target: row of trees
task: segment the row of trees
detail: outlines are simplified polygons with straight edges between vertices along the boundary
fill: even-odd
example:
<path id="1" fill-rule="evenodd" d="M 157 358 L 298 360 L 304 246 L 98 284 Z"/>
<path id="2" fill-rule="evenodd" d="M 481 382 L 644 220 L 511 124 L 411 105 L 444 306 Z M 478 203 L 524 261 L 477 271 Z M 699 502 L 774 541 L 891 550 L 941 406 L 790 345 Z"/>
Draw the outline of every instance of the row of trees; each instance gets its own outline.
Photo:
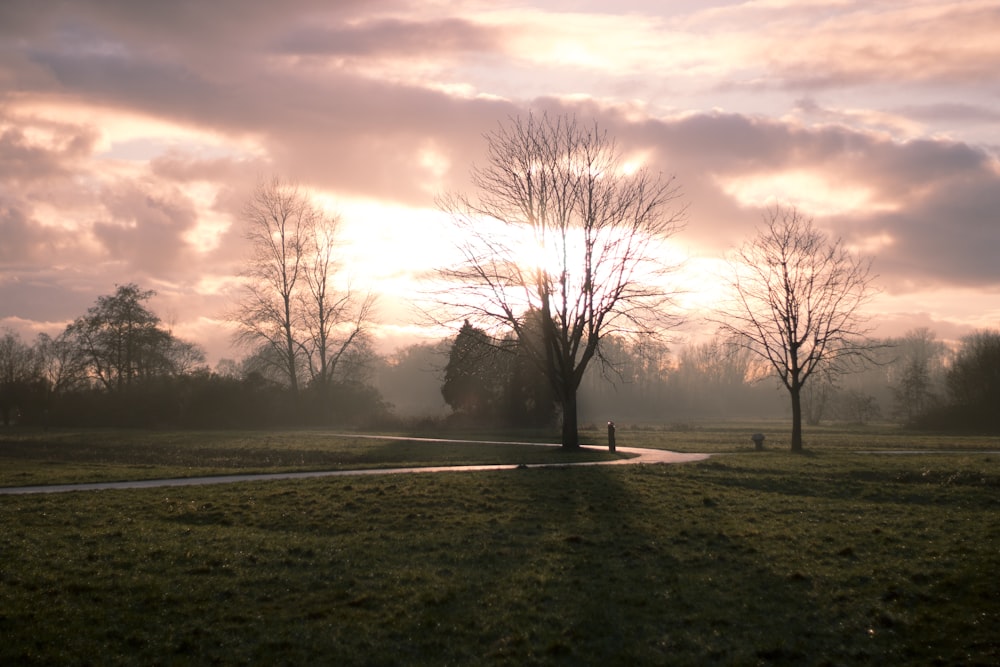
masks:
<path id="1" fill-rule="evenodd" d="M 135 283 L 117 287 L 115 294 L 98 297 L 96 304 L 54 337 L 41 333 L 34 345 L 25 344 L 14 333 L 6 332 L 0 346 L 0 362 L 4 366 L 0 384 L 0 411 L 6 424 L 18 413 L 27 410 L 31 420 L 38 422 L 50 419 L 89 422 L 97 415 L 69 415 L 77 410 L 95 411 L 114 410 L 124 412 L 128 403 L 139 391 L 165 378 L 181 377 L 204 367 L 204 354 L 198 346 L 175 337 L 146 305 L 154 292 L 140 289 Z M 100 408 L 95 403 L 95 396 L 105 397 Z"/>
<path id="2" fill-rule="evenodd" d="M 873 402 L 846 387 L 845 374 L 886 363 L 884 342 L 873 340 L 863 311 L 874 289 L 870 260 L 851 253 L 839 239 L 829 239 L 795 209 L 777 206 L 766 212 L 762 228 L 730 257 L 732 301 L 721 305 L 715 319 L 725 343 L 688 350 L 669 373 L 662 335 L 679 322 L 664 243 L 680 228 L 686 215 L 675 180 L 626 163 L 614 140 L 596 126 L 571 117 L 516 117 L 487 135 L 486 164 L 472 169 L 472 194 L 450 194 L 440 200 L 461 234 L 462 262 L 439 270 L 445 285 L 432 312 L 439 321 L 466 322 L 450 348 L 442 395 L 458 413 L 479 420 L 541 424 L 559 416 L 564 447 L 579 447 L 580 390 L 597 375 L 640 387 L 644 401 L 680 400 L 669 386 L 697 368 L 709 398 L 768 374 L 776 378 L 790 400 L 793 451 L 802 450 L 802 421 L 819 421 L 832 395 L 864 416 Z M 375 298 L 355 291 L 338 256 L 337 220 L 297 188 L 276 178 L 259 184 L 244 209 L 245 233 L 252 252 L 242 274 L 244 290 L 231 316 L 248 359 L 224 373 L 208 373 L 198 346 L 176 339 L 144 304 L 152 294 L 131 284 L 104 298 L 54 340 L 40 340 L 32 349 L 33 371 L 11 371 L 10 387 L 34 387 L 51 415 L 54 397 L 80 396 L 124 415 L 158 414 L 167 421 L 191 422 L 200 405 L 190 397 L 204 390 L 217 395 L 217 404 L 252 405 L 266 395 L 279 421 L 317 423 L 358 402 L 368 407 L 352 414 L 385 414 L 385 406 L 372 386 L 369 332 Z M 927 389 L 932 368 L 915 362 L 905 366 L 892 386 L 911 421 L 937 406 Z M 985 389 L 963 393 L 950 377 L 990 359 L 990 332 L 976 339 L 969 363 L 959 353 L 947 376 L 952 404 L 975 405 Z M 140 397 L 154 397 L 158 409 L 135 410 L 133 403 Z M 982 421 L 978 413 L 967 412 L 972 424 Z"/>
<path id="3" fill-rule="evenodd" d="M 871 352 L 874 363 L 852 374 L 819 373 L 802 391 L 803 423 L 813 426 L 833 422 L 861 425 L 875 420 L 912 427 L 948 430 L 999 430 L 994 414 L 999 364 L 995 350 L 1000 347 L 1000 331 L 978 331 L 964 339 L 955 350 L 938 339 L 931 330 L 922 327 L 897 338 L 874 339 Z M 606 420 L 677 424 L 706 419 L 788 418 L 790 406 L 780 395 L 787 390 L 758 356 L 720 336 L 671 351 L 664 344 L 632 344 L 620 339 L 607 340 L 609 368 L 592 368 L 585 376 L 579 391 L 579 412 L 582 422 L 600 422 Z M 481 415 L 482 395 L 501 397 L 509 394 L 512 377 L 501 370 L 512 349 L 489 339 L 483 330 L 458 336 L 449 349 L 428 351 L 421 364 L 424 370 L 438 368 L 448 359 L 442 392 L 457 415 Z M 439 381 L 440 374 L 425 378 L 424 393 L 433 389 Z M 510 419 L 509 424 L 532 424 L 538 422 Z M 555 404 L 549 419 L 558 416 Z M 457 393 L 466 388 L 472 397 Z M 465 351 L 472 340 L 474 352 Z"/>
<path id="4" fill-rule="evenodd" d="M 239 427 L 341 422 L 357 419 L 373 419 L 387 414 L 387 408 L 369 382 L 364 355 L 372 355 L 364 336 L 354 335 L 354 345 L 340 354 L 347 380 L 311 384 L 305 390 L 292 390 L 287 378 L 276 372 L 272 350 L 261 346 L 239 364 L 224 361 L 211 373 L 201 348 L 172 334 L 147 304 L 154 292 L 131 284 L 119 286 L 114 294 L 99 297 L 96 303 L 54 338 L 42 333 L 32 345 L 8 330 L 0 338 L 0 413 L 6 426 L 13 421 L 43 425 L 90 425 Z"/>
<path id="5" fill-rule="evenodd" d="M 561 412 L 563 447 L 578 447 L 578 392 L 593 360 L 604 370 L 616 370 L 614 352 L 630 348 L 654 347 L 663 332 L 679 321 L 668 280 L 672 266 L 663 263 L 665 241 L 678 230 L 685 217 L 676 180 L 626 166 L 616 143 L 595 125 L 578 124 L 575 118 L 513 118 L 488 135 L 486 164 L 472 169 L 473 194 L 450 195 L 443 202 L 463 236 L 464 262 L 440 271 L 450 288 L 441 301 L 450 314 L 456 312 L 482 329 L 479 346 L 514 336 L 517 349 L 547 381 Z M 731 300 L 719 306 L 714 319 L 734 358 L 745 361 L 741 374 L 763 372 L 776 378 L 788 394 L 791 414 L 791 450 L 801 451 L 805 392 L 814 406 L 823 402 L 823 386 L 834 390 L 843 375 L 880 363 L 883 344 L 873 339 L 865 308 L 875 291 L 871 259 L 853 253 L 841 239 L 829 239 L 795 208 L 776 206 L 765 212 L 763 226 L 729 258 Z M 921 369 L 910 365 L 899 384 L 900 398 L 920 413 Z M 861 399 L 855 409 L 862 413 L 868 405 Z M 979 393 L 961 399 L 973 402 Z"/>
<path id="6" fill-rule="evenodd" d="M 980 330 L 964 338 L 960 347 L 945 374 L 946 400 L 941 401 L 932 393 L 921 403 L 926 408 L 913 417 L 917 424 L 928 428 L 941 429 L 961 428 L 1000 433 L 1000 411 L 996 410 L 1000 402 L 1000 330 Z M 918 364 L 904 378 L 903 387 L 911 394 L 904 395 L 904 399 L 928 386 L 929 371 Z"/>
<path id="7" fill-rule="evenodd" d="M 40 335 L 31 345 L 9 330 L 0 335 L 0 414 L 4 423 L 103 424 L 246 427 L 313 423 L 391 425 L 401 419 L 439 417 L 450 408 L 453 420 L 463 424 L 539 427 L 558 423 L 558 402 L 545 379 L 512 335 L 496 340 L 467 322 L 453 340 L 407 347 L 388 357 L 377 356 L 363 335 L 340 363 L 346 380 L 332 384 L 324 397 L 306 387 L 293 397 L 286 381 L 255 353 L 238 363 L 223 360 L 210 372 L 197 345 L 175 338 L 145 304 L 153 293 L 127 284 L 98 302 L 57 336 Z M 804 421 L 812 426 L 827 421 L 862 423 L 876 419 L 924 428 L 999 430 L 995 408 L 1000 384 L 1000 331 L 978 331 L 952 350 L 927 329 L 917 329 L 899 338 L 877 340 L 875 364 L 852 375 L 820 374 L 806 387 L 802 399 Z M 669 351 L 664 344 L 611 338 L 604 340 L 606 365 L 591 367 L 579 389 L 580 420 L 676 423 L 709 418 L 786 417 L 788 410 L 766 365 L 757 356 L 721 337 Z"/>

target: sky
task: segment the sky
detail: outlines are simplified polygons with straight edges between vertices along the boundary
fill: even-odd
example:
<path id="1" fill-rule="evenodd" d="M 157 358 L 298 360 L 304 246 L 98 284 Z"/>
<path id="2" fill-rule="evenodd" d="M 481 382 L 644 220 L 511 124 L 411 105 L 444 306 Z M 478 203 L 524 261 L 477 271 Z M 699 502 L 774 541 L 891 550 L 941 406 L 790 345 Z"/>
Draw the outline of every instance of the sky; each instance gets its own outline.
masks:
<path id="1" fill-rule="evenodd" d="M 171 0 L 4 0 L 0 5 L 0 324 L 31 340 L 37 332 L 57 333 L 117 285 L 132 282 L 158 293 L 149 304 L 177 336 L 204 345 L 210 361 L 244 354 L 232 348 L 226 316 L 239 294 L 238 274 L 248 254 L 239 213 L 257 181 L 275 176 L 298 183 L 340 217 L 345 269 L 357 285 L 381 294 L 377 342 L 384 352 L 427 336 L 409 306 L 423 274 L 453 258 L 446 217 L 435 203 L 445 192 L 468 192 L 470 167 L 485 162 L 485 134 L 512 117 L 544 112 L 597 120 L 630 160 L 677 179 L 688 207 L 686 227 L 671 240 L 687 263 L 679 276 L 692 337 L 717 299 L 720 258 L 754 234 L 766 206 L 779 202 L 795 206 L 831 236 L 873 258 L 879 293 L 870 307 L 878 335 L 895 336 L 925 326 L 949 342 L 980 328 L 1000 326 L 1000 1 L 843 0 L 674 1 L 344 0 Z"/>

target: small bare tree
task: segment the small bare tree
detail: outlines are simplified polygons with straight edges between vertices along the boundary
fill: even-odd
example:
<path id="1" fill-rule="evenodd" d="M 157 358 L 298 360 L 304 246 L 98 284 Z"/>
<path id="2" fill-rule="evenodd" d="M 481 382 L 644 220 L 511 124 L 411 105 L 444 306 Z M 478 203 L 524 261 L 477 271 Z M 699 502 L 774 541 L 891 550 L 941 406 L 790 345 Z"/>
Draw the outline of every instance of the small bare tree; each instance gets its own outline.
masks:
<path id="1" fill-rule="evenodd" d="M 658 244 L 677 230 L 685 212 L 674 205 L 680 192 L 673 178 L 660 178 L 642 168 L 628 169 L 615 142 L 595 125 L 583 125 L 571 117 L 516 117 L 487 135 L 487 163 L 472 170 L 473 196 L 453 195 L 442 200 L 441 207 L 452 215 L 462 236 L 463 262 L 439 273 L 447 288 L 439 298 L 454 322 L 468 321 L 496 331 L 514 332 L 521 348 L 549 381 L 562 409 L 562 445 L 568 448 L 579 447 L 576 392 L 589 362 L 601 356 L 601 340 L 610 335 L 633 337 L 658 334 L 678 321 L 669 311 L 672 292 L 665 287 L 663 250 Z M 528 334 L 540 322 L 541 336 Z"/>
<path id="2" fill-rule="evenodd" d="M 339 363 L 355 341 L 368 330 L 375 307 L 375 297 L 371 293 L 359 294 L 348 281 L 339 291 L 334 284 L 334 279 L 342 267 L 337 260 L 337 244 L 338 218 L 319 214 L 315 225 L 309 230 L 311 254 L 304 265 L 304 276 L 307 289 L 300 291 L 299 300 L 303 329 L 303 345 L 311 383 L 322 393 L 328 390 L 334 379 Z"/>
<path id="3" fill-rule="evenodd" d="M 245 237 L 250 243 L 252 253 L 244 268 L 244 296 L 233 318 L 238 326 L 237 341 L 249 347 L 265 347 L 271 352 L 264 357 L 279 360 L 281 374 L 286 378 L 293 393 L 297 393 L 301 350 L 295 334 L 300 325 L 300 315 L 295 306 L 295 295 L 300 286 L 311 239 L 311 229 L 316 225 L 316 211 L 308 199 L 297 187 L 275 178 L 258 183 L 243 210 L 243 216 L 246 224 Z"/>
<path id="4" fill-rule="evenodd" d="M 258 184 L 244 209 L 245 235 L 252 248 L 243 273 L 245 284 L 243 297 L 231 317 L 237 324 L 237 341 L 258 352 L 258 359 L 272 360 L 293 394 L 298 393 L 303 373 L 307 372 L 310 381 L 322 391 L 327 389 L 333 378 L 337 363 L 370 322 L 374 301 L 370 295 L 360 296 L 349 287 L 339 291 L 333 283 L 341 267 L 336 260 L 338 218 L 327 215 L 313 204 L 310 198 L 295 185 L 273 178 Z"/>
<path id="5" fill-rule="evenodd" d="M 722 306 L 718 322 L 723 333 L 767 361 L 790 394 L 792 411 L 791 451 L 802 451 L 802 387 L 819 370 L 835 373 L 849 370 L 851 361 L 868 360 L 875 345 L 869 337 L 871 330 L 862 309 L 873 294 L 871 260 L 857 256 L 849 251 L 840 239 L 831 242 L 794 208 L 776 206 L 764 213 L 765 226 L 730 258 L 732 301 Z"/>

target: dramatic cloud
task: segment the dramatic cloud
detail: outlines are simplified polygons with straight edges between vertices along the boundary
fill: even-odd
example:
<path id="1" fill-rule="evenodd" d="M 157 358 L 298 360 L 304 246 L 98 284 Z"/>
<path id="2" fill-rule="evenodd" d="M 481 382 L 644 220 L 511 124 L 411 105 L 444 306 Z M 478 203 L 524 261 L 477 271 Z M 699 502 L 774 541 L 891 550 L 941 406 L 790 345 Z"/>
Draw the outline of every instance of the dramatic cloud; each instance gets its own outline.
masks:
<path id="1" fill-rule="evenodd" d="M 256 181 L 274 174 L 297 181 L 342 217 L 346 262 L 355 278 L 383 291 L 384 332 L 398 342 L 418 276 L 447 258 L 447 226 L 434 201 L 443 193 L 468 188 L 469 166 L 483 159 L 483 134 L 511 116 L 529 112 L 569 113 L 601 123 L 635 164 L 678 177 L 690 207 L 687 228 L 676 239 L 696 275 L 754 231 L 763 207 L 778 201 L 794 204 L 860 251 L 874 255 L 893 332 L 911 322 L 954 336 L 1000 318 L 1000 273 L 993 256 L 1000 245 L 1000 78 L 1000 8 L 995 1 L 866 3 L 843 0 L 728 2 L 567 3 L 351 1 L 180 0 L 168 3 L 92 0 L 63 3 L 9 0 L 0 9 L 0 324 L 29 331 L 57 329 L 118 284 L 133 281 L 159 292 L 155 302 L 180 333 L 211 346 L 212 358 L 227 355 L 224 317 L 246 251 L 239 222 L 242 206 Z M 707 308 L 712 298 L 708 289 L 691 303 Z"/>
<path id="2" fill-rule="evenodd" d="M 383 57 L 388 56 L 426 59 L 436 56 L 453 58 L 462 54 L 489 51 L 500 51 L 502 40 L 491 30 L 465 20 L 453 19 L 425 22 L 395 19 L 381 19 L 348 26 L 342 25 L 325 28 L 310 25 L 291 32 L 276 45 L 287 54 L 351 57 Z"/>

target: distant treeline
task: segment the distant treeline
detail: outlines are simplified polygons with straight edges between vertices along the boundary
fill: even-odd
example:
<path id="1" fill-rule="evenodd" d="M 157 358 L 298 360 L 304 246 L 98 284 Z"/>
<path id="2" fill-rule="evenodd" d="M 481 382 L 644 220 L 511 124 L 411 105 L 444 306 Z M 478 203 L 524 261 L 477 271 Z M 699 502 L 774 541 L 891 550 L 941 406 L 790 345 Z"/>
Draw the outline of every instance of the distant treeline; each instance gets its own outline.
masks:
<path id="1" fill-rule="evenodd" d="M 467 324 L 454 339 L 404 348 L 391 355 L 376 354 L 368 337 L 358 335 L 341 357 L 334 376 L 292 388 L 264 348 L 237 362 L 225 359 L 210 370 L 198 345 L 177 339 L 144 304 L 152 293 L 127 284 L 97 303 L 56 337 L 41 335 L 30 344 L 11 331 L 0 333 L 0 415 L 4 424 L 194 428 L 340 427 L 389 428 L 431 423 L 435 426 L 548 427 L 558 424 L 557 404 L 546 382 L 510 337 L 498 340 Z M 812 376 L 803 391 L 805 421 L 812 425 L 833 421 L 852 423 L 887 421 L 924 429 L 1000 432 L 1000 330 L 977 331 L 952 350 L 927 329 L 918 329 L 900 338 L 881 340 L 870 365 L 850 372 Z M 707 419 L 781 418 L 787 416 L 787 401 L 754 353 L 717 339 L 681 347 L 675 352 L 661 344 L 633 344 L 608 337 L 603 354 L 606 364 L 593 364 L 583 379 L 579 397 L 581 422 L 684 423 Z"/>
<path id="2" fill-rule="evenodd" d="M 57 426 L 102 426 L 212 428 L 249 428 L 302 425 L 363 425 L 371 420 L 384 421 L 390 418 L 389 409 L 366 376 L 366 356 L 371 357 L 370 349 L 362 338 L 342 360 L 342 375 L 311 383 L 296 390 L 272 377 L 274 366 L 264 350 L 251 355 L 241 363 L 223 362 L 214 372 L 208 368 L 201 347 L 175 337 L 145 303 L 154 294 L 131 284 L 119 287 L 113 295 L 99 297 L 96 304 L 54 338 L 43 334 L 30 345 L 8 330 L 0 339 L 0 415 L 4 424 L 16 423 Z"/>

